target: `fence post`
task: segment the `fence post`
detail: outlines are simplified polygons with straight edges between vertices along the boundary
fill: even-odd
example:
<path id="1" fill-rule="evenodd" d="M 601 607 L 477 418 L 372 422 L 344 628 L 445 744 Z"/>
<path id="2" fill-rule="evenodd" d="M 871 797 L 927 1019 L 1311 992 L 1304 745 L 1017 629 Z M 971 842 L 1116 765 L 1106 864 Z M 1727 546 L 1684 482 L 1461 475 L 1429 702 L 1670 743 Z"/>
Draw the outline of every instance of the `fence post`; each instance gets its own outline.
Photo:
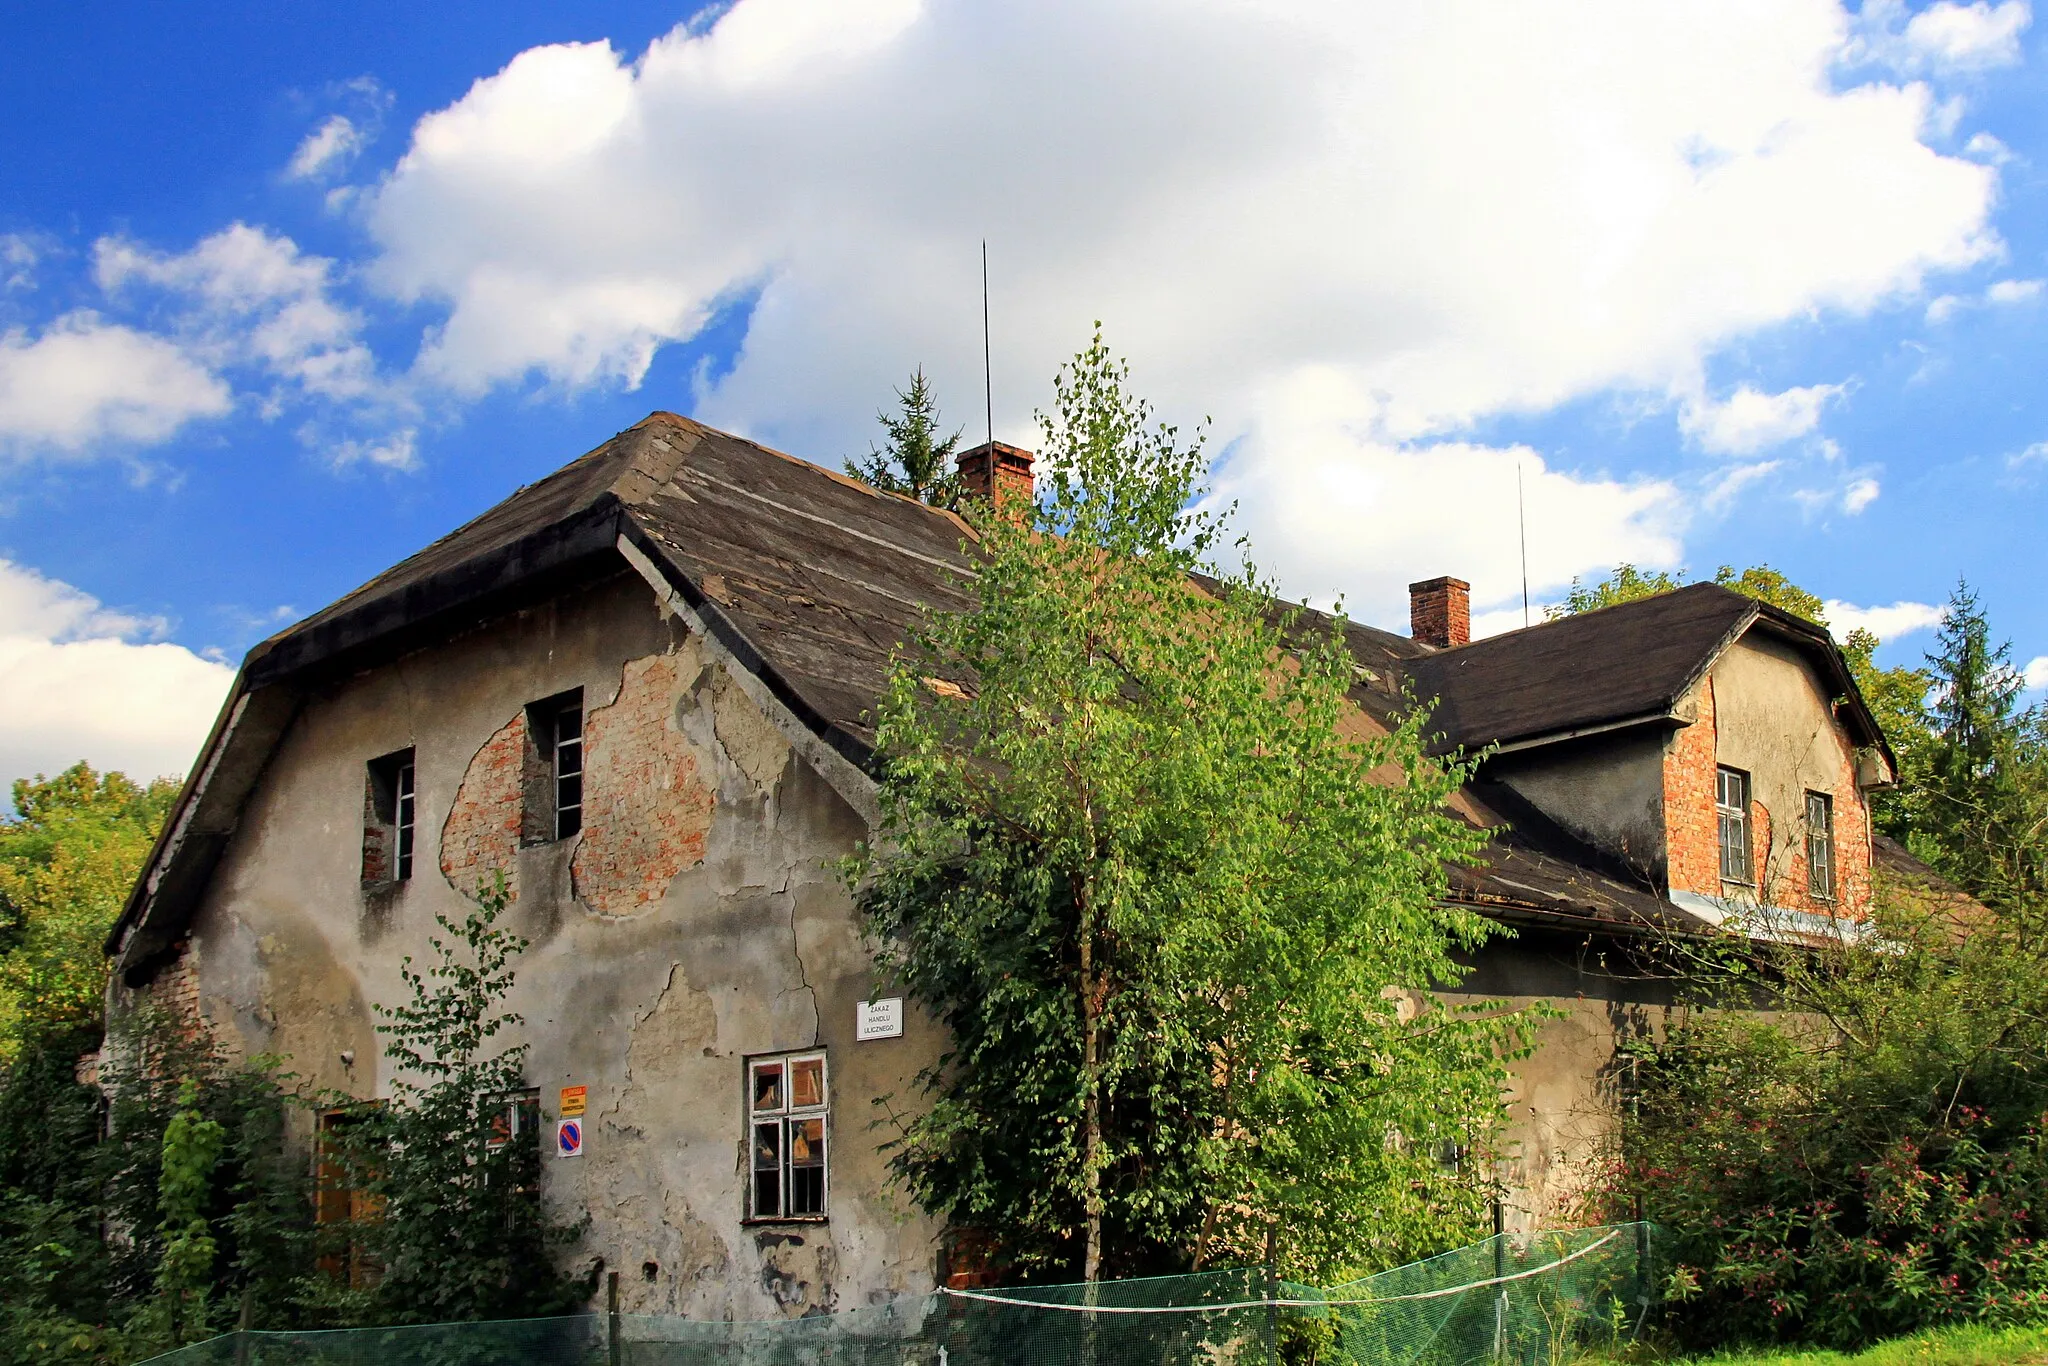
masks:
<path id="1" fill-rule="evenodd" d="M 621 1358 L 619 1292 L 619 1274 L 612 1270 L 608 1275 L 608 1354 L 609 1366 L 620 1366 Z"/>
<path id="2" fill-rule="evenodd" d="M 1496 1361 L 1505 1361 L 1507 1354 L 1507 1287 L 1503 1280 L 1505 1276 L 1505 1257 L 1504 1212 L 1502 1199 L 1497 1195 L 1492 1202 L 1494 1269 L 1496 1306 L 1493 1355 Z"/>
<path id="3" fill-rule="evenodd" d="M 246 1283 L 242 1286 L 234 1356 L 235 1366 L 247 1366 L 249 1351 L 249 1338 L 253 1317 L 250 1287 Z"/>
<path id="4" fill-rule="evenodd" d="M 1268 1348 L 1268 1366 L 1278 1366 L 1279 1308 L 1277 1302 L 1279 1298 L 1279 1280 L 1277 1270 L 1277 1223 L 1268 1226 L 1265 1251 L 1266 1291 L 1269 1335 Z"/>

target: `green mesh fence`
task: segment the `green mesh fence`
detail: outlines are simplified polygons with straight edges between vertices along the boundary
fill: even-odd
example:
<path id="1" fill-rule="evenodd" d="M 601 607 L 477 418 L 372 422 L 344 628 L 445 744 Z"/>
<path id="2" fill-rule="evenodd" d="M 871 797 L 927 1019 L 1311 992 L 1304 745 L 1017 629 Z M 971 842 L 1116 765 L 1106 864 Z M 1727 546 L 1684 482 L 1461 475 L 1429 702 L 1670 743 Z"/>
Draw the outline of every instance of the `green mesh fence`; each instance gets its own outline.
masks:
<path id="1" fill-rule="evenodd" d="M 829 1366 L 1273 1366 L 1283 1361 L 1353 1363 L 1359 1366 L 1477 1366 L 1481 1363 L 1560 1366 L 1588 1348 L 1631 1338 L 1649 1305 L 1655 1280 L 1652 1225 L 1633 1224 L 1522 1237 L 1504 1236 L 1338 1287 L 1319 1288 L 1271 1281 L 1262 1267 L 1108 1283 L 944 1292 L 833 1314 L 786 1320 L 733 1322 L 623 1315 L 314 1332 L 235 1332 L 153 1359 L 151 1366 L 738 1366 L 825 1363 Z"/>

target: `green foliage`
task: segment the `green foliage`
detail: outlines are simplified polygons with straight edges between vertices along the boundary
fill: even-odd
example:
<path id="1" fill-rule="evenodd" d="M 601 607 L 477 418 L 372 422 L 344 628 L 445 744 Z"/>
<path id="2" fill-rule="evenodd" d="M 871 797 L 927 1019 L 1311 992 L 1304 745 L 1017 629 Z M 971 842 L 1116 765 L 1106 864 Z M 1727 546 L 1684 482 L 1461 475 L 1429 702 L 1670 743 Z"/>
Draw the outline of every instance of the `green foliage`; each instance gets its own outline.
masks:
<path id="1" fill-rule="evenodd" d="M 1995 643 L 1988 620 L 1967 584 L 1959 584 L 1950 597 L 1935 654 L 1928 656 L 1929 691 L 1920 735 L 1900 752 L 1904 791 L 1883 812 L 1886 826 L 1919 856 L 1982 899 L 2012 915 L 2034 915 L 2048 888 L 2048 714 L 2019 704 L 2023 683 L 2006 643 Z"/>
<path id="2" fill-rule="evenodd" d="M 1608 578 L 1588 586 L 1575 576 L 1563 602 L 1546 609 L 1546 617 L 1551 620 L 1656 596 L 1685 586 L 1686 574 L 1643 570 L 1625 562 Z M 1755 566 L 1738 572 L 1731 566 L 1720 566 L 1711 582 L 1787 611 L 1823 626 L 1827 625 L 1823 600 L 1790 582 L 1784 575 L 1768 566 Z"/>
<path id="3" fill-rule="evenodd" d="M 150 1310 L 165 1344 L 172 1347 L 207 1336 L 206 1307 L 218 1244 L 206 1213 L 215 1173 L 224 1145 L 224 1127 L 199 1110 L 199 1084 L 188 1077 L 179 1086 L 173 1115 L 163 1134 L 159 1180 L 160 1235 L 164 1241 L 156 1276 L 156 1299 Z"/>
<path id="4" fill-rule="evenodd" d="M 958 504 L 962 490 L 952 459 L 961 434 L 957 428 L 950 436 L 940 436 L 939 411 L 921 367 L 914 371 L 908 391 L 898 390 L 899 409 L 894 417 L 885 412 L 876 414 L 886 433 L 886 443 L 862 459 L 845 461 L 846 473 L 875 487 L 939 507 L 952 508 Z"/>
<path id="5" fill-rule="evenodd" d="M 514 983 L 513 963 L 527 942 L 498 923 L 510 899 L 502 874 L 477 890 L 477 906 L 460 922 L 436 916 L 447 937 L 429 940 L 440 960 L 421 971 L 406 957 L 400 973 L 411 991 L 411 1001 L 377 1009 L 394 1073 L 388 1103 L 353 1106 L 357 1116 L 336 1139 L 350 1189 L 368 1194 L 363 1218 L 340 1230 L 378 1267 L 373 1285 L 332 1293 L 334 1310 L 358 1322 L 399 1323 L 530 1317 L 572 1311 L 588 1298 L 590 1286 L 571 1283 L 557 1269 L 557 1251 L 580 1236 L 581 1226 L 560 1226 L 547 1220 L 538 1196 L 540 1165 L 537 1125 L 508 1142 L 507 1114 L 524 1085 L 525 1045 L 500 1046 L 494 1041 L 522 1018 L 501 1008 Z"/>
<path id="6" fill-rule="evenodd" d="M 42 1034 L 24 1048 L 0 1088 L 0 1276 L 11 1292 L 0 1299 L 0 1362 L 117 1362 L 135 1359 L 230 1326 L 246 1289 L 264 1327 L 301 1326 L 310 1320 L 301 1299 L 310 1263 L 310 1210 L 304 1166 L 292 1160 L 281 1141 L 291 1102 L 266 1058 L 240 1067 L 160 1013 L 144 1011 L 121 1020 L 101 1079 L 112 1101 L 102 1125 L 102 1093 L 73 1077 L 79 1056 L 98 1046 L 97 1033 Z M 211 1133 L 219 1137 L 209 1179 L 197 1180 L 198 1162 Z M 198 1274 L 199 1247 L 211 1240 L 210 1274 Z"/>
<path id="7" fill-rule="evenodd" d="M 1678 1266 L 1670 1288 L 1682 1336 L 1698 1345 L 1748 1341 L 1814 1342 L 1846 1347 L 1937 1323 L 1967 1319 L 2020 1320 L 2048 1313 L 2047 1147 L 2040 1127 L 2048 1099 L 2048 963 L 2040 940 L 2019 923 L 1986 917 L 1947 894 L 1892 885 L 1881 889 L 1869 941 L 1805 948 L 1693 947 L 1687 967 L 1720 1004 L 1772 1000 L 1784 1013 L 1702 1012 L 1637 1051 L 1624 1155 L 1612 1192 L 1674 1231 Z"/>
<path id="8" fill-rule="evenodd" d="M 1205 459 L 1135 398 L 1098 337 L 1056 380 L 1056 415 L 1044 417 L 1042 498 L 1028 509 L 971 508 L 979 541 L 971 611 L 926 617 L 879 710 L 884 835 L 851 870 L 884 966 L 951 1029 L 952 1049 L 923 1079 L 929 1109 L 900 1123 L 892 1169 L 923 1209 L 991 1236 L 1015 1273 L 1040 1277 L 1126 1275 L 1263 1259 L 1270 1235 L 1289 1276 L 1350 1274 L 1468 1239 L 1490 1194 L 1473 1165 L 1438 1160 L 1491 1139 L 1514 1028 L 1496 1012 L 1441 1008 L 1412 993 L 1459 980 L 1452 952 L 1484 938 L 1486 922 L 1443 905 L 1447 864 L 1474 856 L 1481 838 L 1442 810 L 1463 770 L 1424 759 L 1421 717 L 1388 734 L 1362 722 L 1348 699 L 1353 664 L 1336 630 L 1280 609 L 1250 567 L 1198 587 L 1189 577 L 1221 543 L 1218 521 L 1194 511 Z"/>
<path id="9" fill-rule="evenodd" d="M 162 778 L 142 788 L 118 773 L 99 775 L 82 762 L 52 778 L 18 779 L 12 787 L 16 819 L 0 823 L 0 1067 L 6 1067 L 40 1031 L 67 1032 L 97 1021 L 102 1010 L 107 971 L 102 945 L 176 796 L 177 783 Z"/>

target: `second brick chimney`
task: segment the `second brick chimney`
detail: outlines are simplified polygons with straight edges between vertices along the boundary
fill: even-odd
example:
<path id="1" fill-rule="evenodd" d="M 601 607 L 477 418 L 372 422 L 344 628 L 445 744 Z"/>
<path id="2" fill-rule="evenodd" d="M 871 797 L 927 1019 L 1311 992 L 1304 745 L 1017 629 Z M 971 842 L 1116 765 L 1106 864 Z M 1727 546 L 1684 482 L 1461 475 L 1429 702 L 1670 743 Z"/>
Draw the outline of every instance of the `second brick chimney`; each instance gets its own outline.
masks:
<path id="1" fill-rule="evenodd" d="M 1470 641 L 1469 583 L 1452 577 L 1440 577 L 1409 584 L 1411 604 L 1411 637 L 1417 642 L 1440 648 L 1463 646 Z"/>
<path id="2" fill-rule="evenodd" d="M 969 495 L 1002 506 L 1017 500 L 1028 505 L 1034 498 L 1033 453 L 1001 442 L 989 442 L 959 453 L 956 458 L 961 481 Z"/>

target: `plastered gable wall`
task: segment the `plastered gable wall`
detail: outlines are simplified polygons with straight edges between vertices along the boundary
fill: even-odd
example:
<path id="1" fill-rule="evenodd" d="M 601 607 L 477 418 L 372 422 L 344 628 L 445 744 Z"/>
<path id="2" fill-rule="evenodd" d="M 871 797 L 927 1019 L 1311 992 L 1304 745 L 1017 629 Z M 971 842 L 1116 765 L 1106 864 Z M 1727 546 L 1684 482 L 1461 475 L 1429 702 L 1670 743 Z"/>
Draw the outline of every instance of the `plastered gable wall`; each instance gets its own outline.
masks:
<path id="1" fill-rule="evenodd" d="M 388 1090 L 371 1003 L 404 1000 L 399 961 L 430 957 L 435 913 L 459 919 L 478 879 L 502 867 L 516 895 L 510 921 L 530 941 L 508 1007 L 524 1016 L 529 1076 L 551 1118 L 561 1085 L 589 1087 L 584 1156 L 545 1162 L 544 1195 L 563 1215 L 593 1217 L 577 1256 L 618 1269 L 626 1309 L 746 1318 L 817 1312 L 930 1288 L 938 1230 L 902 1210 L 887 1188 L 871 1100 L 915 1093 L 914 1074 L 939 1054 L 937 1026 L 911 1011 L 903 1039 L 854 1043 L 855 1003 L 874 995 L 874 974 L 836 865 L 865 833 L 862 822 L 680 623 L 663 617 L 643 580 L 625 575 L 362 674 L 311 697 L 271 760 L 213 877 L 181 960 L 157 979 L 164 988 L 196 979 L 196 1003 L 214 1029 L 239 1050 L 283 1053 L 306 1084 L 372 1096 Z M 744 1062 L 747 1055 L 817 1047 L 826 1050 L 832 1090 L 830 1212 L 826 1222 L 745 1223 Z M 580 686 L 585 704 L 585 831 L 574 839 L 525 846 L 519 839 L 520 758 L 528 704 Z M 406 746 L 415 749 L 417 805 L 414 877 L 392 890 L 366 891 L 361 879 L 365 763 Z"/>
<path id="2" fill-rule="evenodd" d="M 1665 784 L 1671 889 L 1712 896 L 1749 894 L 1777 906 L 1823 914 L 1855 913 L 1866 903 L 1869 884 L 1870 828 L 1867 799 L 1856 779 L 1856 752 L 1814 670 L 1794 649 L 1753 632 L 1730 646 L 1681 705 L 1694 720 L 1673 735 L 1665 754 Z M 1751 774 L 1751 828 L 1754 893 L 1721 881 L 1715 797 L 1715 769 L 1725 765 Z M 1837 894 L 1831 902 L 1810 895 L 1805 854 L 1805 796 L 1812 791 L 1832 797 Z"/>

